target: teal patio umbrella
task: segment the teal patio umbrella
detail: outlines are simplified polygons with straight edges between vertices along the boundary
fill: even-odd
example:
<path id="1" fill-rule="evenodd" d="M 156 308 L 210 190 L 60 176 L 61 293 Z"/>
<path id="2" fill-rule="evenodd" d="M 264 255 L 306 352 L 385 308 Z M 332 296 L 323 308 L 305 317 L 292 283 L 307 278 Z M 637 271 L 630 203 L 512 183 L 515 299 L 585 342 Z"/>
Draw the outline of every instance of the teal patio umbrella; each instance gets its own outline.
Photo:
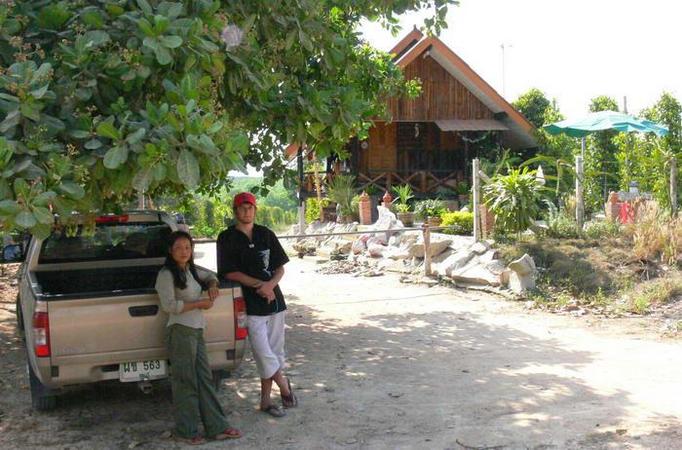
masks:
<path id="1" fill-rule="evenodd" d="M 588 114 L 582 118 L 565 120 L 545 126 L 544 129 L 551 134 L 565 134 L 572 137 L 578 137 L 582 138 L 593 132 L 608 130 L 613 130 L 623 132 L 652 132 L 662 137 L 668 133 L 667 127 L 648 120 L 639 119 L 629 114 L 611 111 L 600 111 Z"/>

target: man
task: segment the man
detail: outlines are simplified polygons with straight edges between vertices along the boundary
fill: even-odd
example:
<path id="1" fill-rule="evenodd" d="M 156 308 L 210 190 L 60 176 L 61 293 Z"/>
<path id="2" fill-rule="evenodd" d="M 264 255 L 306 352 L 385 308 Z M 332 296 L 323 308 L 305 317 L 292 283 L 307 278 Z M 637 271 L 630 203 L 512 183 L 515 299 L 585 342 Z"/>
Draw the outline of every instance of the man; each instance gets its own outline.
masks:
<path id="1" fill-rule="evenodd" d="M 269 229 L 254 222 L 257 209 L 255 196 L 247 191 L 236 195 L 233 200 L 235 224 L 220 233 L 217 243 L 217 260 L 218 276 L 241 283 L 246 304 L 249 338 L 261 381 L 260 409 L 275 417 L 285 416 L 285 411 L 271 402 L 271 390 L 273 381 L 278 385 L 284 409 L 297 406 L 297 400 L 291 388 L 290 381 L 284 375 L 284 350 L 285 314 L 286 306 L 282 292 L 278 284 L 284 274 L 284 266 L 289 260 L 274 233 Z"/>

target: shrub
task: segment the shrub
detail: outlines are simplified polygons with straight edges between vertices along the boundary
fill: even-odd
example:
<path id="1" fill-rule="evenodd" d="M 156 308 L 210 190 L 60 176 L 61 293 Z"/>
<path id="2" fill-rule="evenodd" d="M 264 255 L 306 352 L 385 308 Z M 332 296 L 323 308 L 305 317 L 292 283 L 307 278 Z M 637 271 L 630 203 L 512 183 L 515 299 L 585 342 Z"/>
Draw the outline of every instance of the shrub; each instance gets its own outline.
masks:
<path id="1" fill-rule="evenodd" d="M 535 171 L 528 170 L 528 166 L 521 169 L 510 169 L 507 175 L 496 175 L 489 184 L 484 186 L 484 202 L 495 216 L 495 224 L 497 231 L 503 234 L 508 233 L 515 233 L 519 234 L 530 227 L 538 216 L 540 211 L 541 190 L 542 186 L 535 177 Z"/>
<path id="2" fill-rule="evenodd" d="M 335 175 L 327 185 L 327 194 L 330 200 L 336 203 L 340 206 L 340 213 L 345 216 L 353 216 L 353 208 L 352 203 L 353 199 L 356 194 L 355 181 L 355 177 L 350 175 Z"/>
<path id="3" fill-rule="evenodd" d="M 578 229 L 577 222 L 563 213 L 560 213 L 552 217 L 547 222 L 548 227 L 547 232 L 548 237 L 569 239 L 570 238 L 578 238 L 580 234 Z"/>
<path id="4" fill-rule="evenodd" d="M 410 185 L 406 184 L 394 187 L 394 191 L 397 196 L 393 203 L 397 212 L 405 213 L 410 211 L 409 201 L 414 197 L 412 188 Z"/>
<path id="5" fill-rule="evenodd" d="M 440 199 L 427 199 L 415 203 L 415 212 L 417 216 L 423 219 L 430 217 L 439 216 L 447 211 L 444 204 Z"/>
<path id="6" fill-rule="evenodd" d="M 456 211 L 454 212 L 446 212 L 441 215 L 442 221 L 441 226 L 452 226 L 453 228 L 444 229 L 443 232 L 448 234 L 467 235 L 473 235 L 473 213 Z"/>
<path id="7" fill-rule="evenodd" d="M 620 227 L 618 223 L 614 221 L 594 221 L 585 224 L 584 231 L 585 236 L 592 239 L 600 239 L 613 237 L 617 237 L 620 233 Z"/>
<path id="8" fill-rule="evenodd" d="M 328 206 L 330 204 L 330 200 L 326 198 L 319 199 L 319 202 L 317 198 L 307 198 L 305 205 L 305 215 L 306 223 L 310 223 L 320 219 L 320 212 L 321 208 Z"/>

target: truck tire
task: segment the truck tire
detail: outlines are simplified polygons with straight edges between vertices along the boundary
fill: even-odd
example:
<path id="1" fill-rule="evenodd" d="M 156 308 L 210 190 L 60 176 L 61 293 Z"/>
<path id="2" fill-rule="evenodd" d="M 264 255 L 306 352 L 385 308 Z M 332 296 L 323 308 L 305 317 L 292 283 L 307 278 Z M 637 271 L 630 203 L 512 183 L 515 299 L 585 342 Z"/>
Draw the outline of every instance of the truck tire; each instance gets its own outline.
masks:
<path id="1" fill-rule="evenodd" d="M 23 315 L 21 307 L 20 297 L 17 294 L 16 302 L 16 306 L 17 334 L 25 341 L 25 329 L 23 321 Z"/>
<path id="2" fill-rule="evenodd" d="M 27 369 L 29 378 L 30 386 L 32 407 L 38 411 L 49 411 L 55 409 L 57 397 L 51 390 L 42 384 L 35 374 L 29 362 L 27 360 Z"/>
<path id="3" fill-rule="evenodd" d="M 230 375 L 228 371 L 223 369 L 219 369 L 221 370 L 216 370 L 212 371 L 213 382 L 213 386 L 216 392 L 220 392 L 222 385 L 223 387 L 223 380 L 229 377 L 229 375 Z"/>

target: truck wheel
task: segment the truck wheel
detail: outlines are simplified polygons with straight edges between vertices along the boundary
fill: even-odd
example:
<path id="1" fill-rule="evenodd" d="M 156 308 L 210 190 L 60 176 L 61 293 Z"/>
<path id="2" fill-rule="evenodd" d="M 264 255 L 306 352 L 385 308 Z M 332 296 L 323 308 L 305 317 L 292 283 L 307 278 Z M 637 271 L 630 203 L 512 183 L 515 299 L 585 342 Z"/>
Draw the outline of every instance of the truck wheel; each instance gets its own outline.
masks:
<path id="1" fill-rule="evenodd" d="M 48 411 L 53 410 L 56 406 L 56 395 L 48 388 L 42 384 L 35 374 L 29 362 L 27 362 L 27 367 L 30 385 L 31 399 L 33 408 L 38 411 Z"/>
<path id="2" fill-rule="evenodd" d="M 221 370 L 216 370 L 212 371 L 213 385 L 216 392 L 219 392 L 221 388 L 223 385 L 223 380 L 229 377 L 229 372 L 223 369 L 219 369 Z"/>
<path id="3" fill-rule="evenodd" d="M 18 295 L 17 294 L 16 303 L 16 312 L 17 328 L 17 332 L 20 337 L 25 340 L 25 329 L 23 321 L 23 316 L 22 312 L 20 299 Z"/>

